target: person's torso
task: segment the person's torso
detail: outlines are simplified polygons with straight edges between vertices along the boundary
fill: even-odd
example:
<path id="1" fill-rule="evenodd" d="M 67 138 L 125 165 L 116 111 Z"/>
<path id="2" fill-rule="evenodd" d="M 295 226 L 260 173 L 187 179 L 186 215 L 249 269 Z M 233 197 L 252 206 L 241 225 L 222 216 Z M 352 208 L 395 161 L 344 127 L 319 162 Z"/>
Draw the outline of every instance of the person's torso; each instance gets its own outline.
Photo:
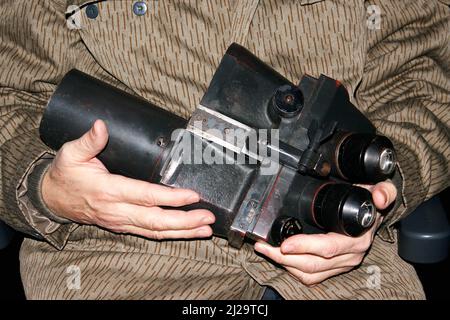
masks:
<path id="1" fill-rule="evenodd" d="M 136 11 L 136 1 L 116 1 L 110 0 L 96 4 L 98 12 L 95 17 L 85 9 L 80 12 L 80 28 L 72 32 L 79 32 L 85 45 L 104 72 L 111 75 L 133 92 L 160 106 L 185 117 L 190 115 L 201 99 L 227 47 L 233 42 L 239 42 L 290 80 L 296 83 L 305 72 L 316 77 L 321 73 L 340 80 L 352 93 L 362 76 L 366 49 L 367 15 L 364 1 L 359 0 L 330 2 L 326 1 L 299 1 L 259 0 L 245 1 L 228 0 L 216 1 L 145 1 L 146 8 Z"/>

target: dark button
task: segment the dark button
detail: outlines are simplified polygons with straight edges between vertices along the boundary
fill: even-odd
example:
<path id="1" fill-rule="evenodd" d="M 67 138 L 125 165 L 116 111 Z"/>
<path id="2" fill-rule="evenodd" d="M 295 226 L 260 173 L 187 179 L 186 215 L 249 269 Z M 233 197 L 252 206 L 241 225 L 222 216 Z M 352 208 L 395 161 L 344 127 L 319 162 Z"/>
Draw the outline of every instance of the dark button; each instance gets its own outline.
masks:
<path id="1" fill-rule="evenodd" d="M 133 6 L 133 11 L 136 15 L 140 16 L 144 15 L 147 11 L 147 4 L 143 1 L 137 1 L 139 2 L 135 2 Z"/>
<path id="2" fill-rule="evenodd" d="M 92 19 L 96 19 L 99 13 L 97 5 L 93 4 L 86 6 L 86 14 L 88 18 Z"/>

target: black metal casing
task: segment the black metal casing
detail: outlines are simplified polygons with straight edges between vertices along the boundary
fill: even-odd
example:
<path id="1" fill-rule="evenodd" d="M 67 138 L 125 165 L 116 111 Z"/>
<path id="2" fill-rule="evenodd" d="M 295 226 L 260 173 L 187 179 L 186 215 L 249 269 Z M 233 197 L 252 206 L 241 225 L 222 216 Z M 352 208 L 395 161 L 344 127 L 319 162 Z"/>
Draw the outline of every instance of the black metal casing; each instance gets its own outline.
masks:
<path id="1" fill-rule="evenodd" d="M 355 227 L 355 221 L 359 219 L 358 206 L 363 203 L 370 208 L 371 196 L 368 191 L 342 183 L 347 177 L 341 170 L 339 152 L 344 140 L 356 133 L 366 135 L 372 140 L 377 132 L 369 120 L 350 103 L 347 92 L 339 82 L 322 75 L 317 79 L 305 75 L 297 87 L 241 46 L 233 43 L 226 52 L 198 108 L 189 122 L 149 103 L 75 70 L 68 73 L 60 84 L 49 102 L 40 127 L 41 139 L 52 148 L 58 150 L 65 142 L 79 138 L 99 118 L 106 122 L 110 136 L 107 146 L 98 157 L 111 172 L 134 178 L 175 187 L 191 188 L 201 195 L 201 202 L 192 207 L 208 208 L 216 214 L 216 221 L 212 228 L 215 235 L 227 238 L 233 246 L 239 247 L 245 238 L 265 240 L 278 245 L 284 237 L 273 233 L 273 227 L 281 231 L 280 218 L 292 217 L 296 222 L 290 222 L 287 233 L 333 231 L 355 236 L 367 230 L 374 221 L 363 227 Z M 273 175 L 266 175 L 261 172 L 262 163 L 237 163 L 220 142 L 208 140 L 188 128 L 193 120 L 202 120 L 206 127 L 227 131 L 217 123 L 237 123 L 252 129 L 276 129 L 279 136 L 277 147 L 272 146 L 271 141 L 257 141 L 269 147 L 270 152 L 277 152 L 279 167 Z M 229 161 L 233 164 L 200 163 L 196 164 L 182 163 L 174 157 L 174 130 L 187 127 L 188 131 L 184 132 L 200 143 L 202 150 L 212 149 L 216 157 Z M 318 202 L 330 196 L 325 194 L 329 184 L 336 184 L 342 195 L 333 205 L 323 205 Z M 365 177 L 366 170 L 362 167 L 361 174 L 348 182 L 370 182 Z M 391 169 L 386 174 L 374 175 L 379 181 L 393 173 Z M 376 154 L 369 159 L 376 164 L 378 159 Z M 387 139 L 387 145 L 382 148 L 394 148 Z M 345 210 L 356 214 L 346 216 Z M 351 210 L 343 209 L 353 205 Z"/>

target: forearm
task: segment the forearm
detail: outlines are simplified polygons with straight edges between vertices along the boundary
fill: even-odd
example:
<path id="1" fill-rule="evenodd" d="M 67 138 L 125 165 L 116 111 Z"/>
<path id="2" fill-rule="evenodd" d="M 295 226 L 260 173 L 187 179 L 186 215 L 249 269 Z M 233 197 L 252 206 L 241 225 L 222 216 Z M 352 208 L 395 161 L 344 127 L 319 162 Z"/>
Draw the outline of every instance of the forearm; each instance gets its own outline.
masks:
<path id="1" fill-rule="evenodd" d="M 1 148 L 2 157 L 1 161 L 2 171 L 2 197 L 1 218 L 8 224 L 17 230 L 39 239 L 45 239 L 56 247 L 61 249 L 68 237 L 71 226 L 68 221 L 57 217 L 47 208 L 42 200 L 41 193 L 41 184 L 42 178 L 53 158 L 53 153 L 39 140 L 36 129 L 28 134 L 24 134 L 8 141 Z"/>
<path id="2" fill-rule="evenodd" d="M 89 57 L 76 32 L 65 27 L 64 8 L 61 2 L 49 0 L 41 0 L 39 4 L 29 1 L 1 1 L 0 6 L 0 59 L 3 68 L 0 77 L 0 150 L 1 156 L 0 187 L 0 219 L 4 221 L 17 230 L 39 238 L 44 238 L 61 248 L 62 243 L 55 242 L 62 225 L 52 220 L 48 213 L 35 201 L 39 199 L 39 187 L 29 175 L 33 173 L 36 165 L 51 152 L 40 140 L 38 127 L 48 99 L 63 75 L 76 66 L 78 59 Z"/>

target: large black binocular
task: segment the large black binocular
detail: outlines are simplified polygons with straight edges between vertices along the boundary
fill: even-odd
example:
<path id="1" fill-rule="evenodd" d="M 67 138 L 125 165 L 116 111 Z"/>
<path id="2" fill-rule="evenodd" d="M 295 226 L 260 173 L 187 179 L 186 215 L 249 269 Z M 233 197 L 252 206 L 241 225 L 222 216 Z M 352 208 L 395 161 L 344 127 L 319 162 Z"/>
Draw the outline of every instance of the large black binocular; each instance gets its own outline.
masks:
<path id="1" fill-rule="evenodd" d="M 240 247 L 245 239 L 263 240 L 278 246 L 287 237 L 300 233 L 336 232 L 350 236 L 359 236 L 374 224 L 376 213 L 370 192 L 352 183 L 375 183 L 386 179 L 394 172 L 396 163 L 393 145 L 386 137 L 378 135 L 370 121 L 350 103 L 346 89 L 337 81 L 322 75 L 317 79 L 305 74 L 298 85 L 293 84 L 241 46 L 232 43 L 224 56 L 203 98 L 188 121 L 141 99 L 75 70 L 70 71 L 63 79 L 50 99 L 40 126 L 41 139 L 52 149 L 57 150 L 66 142 L 79 138 L 90 128 L 97 118 L 106 121 L 110 137 L 107 146 L 98 156 L 110 172 L 168 186 L 193 189 L 201 195 L 201 201 L 187 208 L 207 208 L 215 214 L 214 235 L 226 238 L 233 247 Z"/>

